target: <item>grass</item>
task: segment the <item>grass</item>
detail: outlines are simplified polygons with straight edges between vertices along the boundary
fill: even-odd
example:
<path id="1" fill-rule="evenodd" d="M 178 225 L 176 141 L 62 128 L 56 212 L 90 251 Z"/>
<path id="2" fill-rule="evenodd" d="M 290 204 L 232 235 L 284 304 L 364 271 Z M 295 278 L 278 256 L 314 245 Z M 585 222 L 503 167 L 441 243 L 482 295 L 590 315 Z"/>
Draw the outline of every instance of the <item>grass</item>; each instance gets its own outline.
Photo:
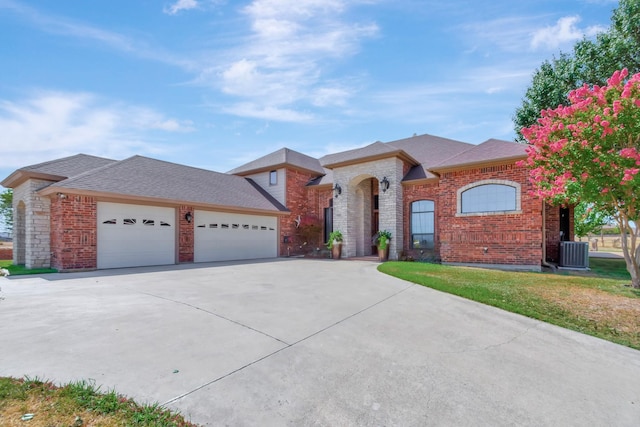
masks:
<path id="1" fill-rule="evenodd" d="M 486 304 L 634 348 L 640 349 L 640 291 L 629 287 L 629 276 L 620 269 L 620 260 L 599 260 L 593 263 L 593 271 L 579 275 L 513 272 L 409 262 L 388 262 L 379 266 L 380 271 L 405 280 Z"/>
<path id="2" fill-rule="evenodd" d="M 37 427 L 60 426 L 100 426 L 104 427 L 121 426 L 189 427 L 195 425 L 185 420 L 180 414 L 164 409 L 157 404 L 141 405 L 112 391 L 102 392 L 93 382 L 81 381 L 71 383 L 58 387 L 47 381 L 27 378 L 19 379 L 0 377 L 0 426 L 24 426 Z M 33 414 L 31 421 L 21 421 L 24 414 Z"/>
<path id="3" fill-rule="evenodd" d="M 5 268 L 9 271 L 11 275 L 24 275 L 37 274 L 54 273 L 58 271 L 56 269 L 48 268 L 44 268 L 28 269 L 21 265 L 13 265 L 12 260 L 0 260 L 0 268 Z"/>

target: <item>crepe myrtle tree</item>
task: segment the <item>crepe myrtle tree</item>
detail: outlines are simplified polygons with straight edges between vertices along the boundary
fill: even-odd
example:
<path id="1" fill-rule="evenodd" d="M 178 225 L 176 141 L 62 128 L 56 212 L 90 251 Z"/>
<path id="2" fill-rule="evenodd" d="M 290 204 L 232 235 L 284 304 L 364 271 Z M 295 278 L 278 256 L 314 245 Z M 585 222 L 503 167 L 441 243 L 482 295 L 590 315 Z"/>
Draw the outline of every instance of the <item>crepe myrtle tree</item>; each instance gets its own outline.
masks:
<path id="1" fill-rule="evenodd" d="M 640 191 L 640 72 L 629 78 L 627 69 L 613 73 L 604 86 L 583 86 L 570 92 L 568 105 L 542 111 L 538 123 L 523 129 L 522 133 L 529 144 L 527 148 L 528 156 L 522 163 L 529 167 L 529 177 L 537 195 L 559 204 L 589 203 L 596 209 L 609 215 L 619 226 L 624 257 L 634 288 L 640 288 L 640 249 L 638 245 L 640 210 L 640 201 L 637 197 Z"/>

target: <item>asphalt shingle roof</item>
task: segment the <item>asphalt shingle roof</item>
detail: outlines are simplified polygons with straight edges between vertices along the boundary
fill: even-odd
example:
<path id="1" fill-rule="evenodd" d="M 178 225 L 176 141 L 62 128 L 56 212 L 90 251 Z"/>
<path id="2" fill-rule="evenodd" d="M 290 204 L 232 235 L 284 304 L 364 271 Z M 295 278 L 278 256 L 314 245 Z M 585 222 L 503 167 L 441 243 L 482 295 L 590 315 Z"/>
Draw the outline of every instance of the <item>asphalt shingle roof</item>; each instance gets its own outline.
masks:
<path id="1" fill-rule="evenodd" d="M 210 171 L 149 158 L 141 156 L 134 156 L 127 159 L 100 167 L 54 184 L 56 192 L 64 189 L 90 191 L 140 197 L 179 201 L 189 203 L 233 207 L 277 212 L 287 210 L 281 204 L 243 177 Z"/>
<path id="2" fill-rule="evenodd" d="M 527 145 L 513 142 L 495 139 L 490 139 L 480 144 L 475 146 L 470 149 L 460 154 L 454 156 L 430 167 L 429 169 L 437 171 L 438 170 L 447 169 L 462 166 L 501 160 L 523 158 L 527 156 L 526 151 Z"/>
<path id="3" fill-rule="evenodd" d="M 357 162 L 359 160 L 365 160 L 369 158 L 388 155 L 390 156 L 402 153 L 403 150 L 378 141 L 364 147 L 323 156 L 320 160 L 320 162 L 323 166 L 328 167 L 341 164 Z"/>
<path id="4" fill-rule="evenodd" d="M 324 171 L 318 159 L 306 155 L 287 148 L 283 148 L 274 152 L 255 160 L 238 167 L 228 172 L 229 174 L 242 175 L 246 175 L 250 173 L 280 167 L 287 165 L 322 175 Z"/>
<path id="5" fill-rule="evenodd" d="M 15 180 L 26 179 L 26 177 L 36 175 L 47 175 L 55 177 L 59 180 L 70 177 L 116 162 L 116 160 L 94 156 L 83 154 L 76 155 L 49 161 L 24 167 L 17 170 L 4 180 L 2 181 L 1 185 L 15 185 Z"/>

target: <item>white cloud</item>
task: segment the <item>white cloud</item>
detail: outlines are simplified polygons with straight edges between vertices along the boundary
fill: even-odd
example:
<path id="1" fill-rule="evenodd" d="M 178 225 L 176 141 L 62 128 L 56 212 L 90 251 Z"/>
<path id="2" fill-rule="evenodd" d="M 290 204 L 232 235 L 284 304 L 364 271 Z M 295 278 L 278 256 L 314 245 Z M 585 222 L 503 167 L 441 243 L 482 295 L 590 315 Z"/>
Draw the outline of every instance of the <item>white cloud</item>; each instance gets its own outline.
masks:
<path id="1" fill-rule="evenodd" d="M 167 6 L 163 9 L 163 12 L 170 15 L 174 15 L 181 11 L 186 10 L 196 9 L 199 5 L 197 0 L 177 0 L 173 5 Z"/>
<path id="2" fill-rule="evenodd" d="M 298 123 L 305 122 L 309 122 L 313 120 L 314 116 L 308 113 L 301 112 L 291 109 L 281 108 L 274 106 L 250 103 L 249 101 L 244 103 L 238 103 L 234 105 L 223 108 L 223 110 L 227 113 L 243 117 L 255 118 L 269 120 L 284 122 L 294 122 Z"/>
<path id="3" fill-rule="evenodd" d="M 542 48 L 551 49 L 556 49 L 561 46 L 579 40 L 584 36 L 590 37 L 595 35 L 600 32 L 607 31 L 604 27 L 597 25 L 581 29 L 577 25 L 581 20 L 579 16 L 567 16 L 559 19 L 555 25 L 545 27 L 534 32 L 531 41 L 531 47 L 534 49 Z"/>
<path id="4" fill-rule="evenodd" d="M 9 10 L 26 21 L 39 30 L 50 34 L 73 37 L 96 42 L 122 52 L 139 57 L 153 60 L 190 70 L 196 69 L 198 65 L 191 59 L 156 48 L 129 36 L 79 22 L 63 17 L 45 14 L 29 6 L 9 0 L 0 0 L 0 8 Z"/>
<path id="5" fill-rule="evenodd" d="M 255 0 L 241 10 L 251 28 L 251 34 L 242 43 L 231 50 L 224 65 L 216 69 L 206 69 L 200 75 L 197 82 L 217 86 L 226 94 L 247 100 L 227 110 L 235 114 L 250 117 L 277 117 L 289 121 L 309 120 L 312 116 L 305 112 L 293 114 L 302 105 L 322 107 L 343 104 L 351 94 L 338 82 L 328 80 L 327 64 L 355 54 L 358 50 L 362 41 L 377 34 L 379 28 L 373 23 L 356 23 L 347 15 L 348 7 L 354 3 L 345 0 Z"/>
<path id="6" fill-rule="evenodd" d="M 110 157 L 121 158 L 137 153 L 157 153 L 170 149 L 157 141 L 151 144 L 153 132 L 178 132 L 192 130 L 192 124 L 167 117 L 160 113 L 146 107 L 135 106 L 105 101 L 91 94 L 47 91 L 38 93 L 20 102 L 0 100 L 0 147 L 2 147 L 2 168 L 16 168 L 46 160 L 79 153 L 79 152 Z"/>
<path id="7" fill-rule="evenodd" d="M 534 22 L 538 21 L 539 17 L 509 16 L 511 17 L 502 17 L 491 20 L 483 20 L 478 22 L 468 23 L 461 26 L 461 34 L 467 37 L 472 46 L 463 53 L 470 54 L 476 53 L 483 48 L 487 49 L 491 52 L 497 48 L 503 51 L 513 53 L 520 53 L 523 49 L 527 49 L 530 41 L 531 34 L 534 30 Z"/>

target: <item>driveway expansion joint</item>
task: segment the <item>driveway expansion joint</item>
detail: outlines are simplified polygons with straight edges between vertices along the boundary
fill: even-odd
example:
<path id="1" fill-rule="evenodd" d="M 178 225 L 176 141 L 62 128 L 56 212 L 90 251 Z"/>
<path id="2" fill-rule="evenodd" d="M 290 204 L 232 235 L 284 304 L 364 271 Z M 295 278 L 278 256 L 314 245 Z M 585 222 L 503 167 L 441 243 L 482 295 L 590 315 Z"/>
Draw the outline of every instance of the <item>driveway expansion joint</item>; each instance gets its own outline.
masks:
<path id="1" fill-rule="evenodd" d="M 237 322 L 190 304 L 150 294 L 146 294 L 148 295 L 185 305 L 222 318 L 246 327 L 250 329 L 275 339 L 287 345 L 286 346 L 266 355 L 210 381 L 182 394 L 161 403 L 161 407 L 175 402 L 219 381 L 260 362 L 282 351 L 290 348 L 338 325 L 393 298 L 400 294 L 417 285 L 411 283 L 409 286 L 370 305 L 342 319 L 290 344 L 247 326 Z"/>
<path id="2" fill-rule="evenodd" d="M 153 297 L 179 304 L 201 311 L 232 323 L 255 332 L 268 337 L 281 343 L 288 346 L 292 345 L 278 338 L 256 329 L 252 327 L 232 319 L 226 317 L 219 314 L 194 305 L 188 303 L 157 295 L 145 292 L 141 292 L 144 294 Z"/>

